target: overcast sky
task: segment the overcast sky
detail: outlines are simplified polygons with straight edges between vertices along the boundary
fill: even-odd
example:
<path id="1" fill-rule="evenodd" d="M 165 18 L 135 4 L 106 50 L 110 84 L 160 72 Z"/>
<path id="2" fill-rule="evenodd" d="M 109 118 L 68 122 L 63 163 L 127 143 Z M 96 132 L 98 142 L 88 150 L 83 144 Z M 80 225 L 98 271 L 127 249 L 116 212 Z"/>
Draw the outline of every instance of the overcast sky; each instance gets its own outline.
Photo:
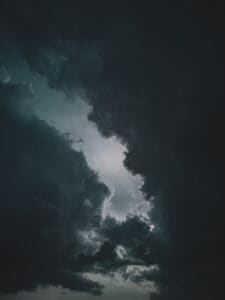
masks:
<path id="1" fill-rule="evenodd" d="M 39 116 L 57 128 L 59 131 L 67 133 L 74 140 L 73 147 L 83 152 L 91 168 L 97 171 L 102 181 L 106 183 L 111 188 L 111 194 L 108 200 L 105 201 L 104 215 L 108 213 L 119 220 L 124 219 L 130 214 L 137 213 L 147 218 L 149 206 L 141 192 L 140 189 L 143 184 L 143 181 L 140 175 L 134 176 L 125 167 L 123 163 L 125 157 L 126 145 L 123 145 L 115 136 L 108 138 L 103 137 L 94 123 L 88 120 L 88 115 L 91 108 L 82 98 L 79 94 L 72 95 L 73 99 L 67 99 L 63 93 L 49 89 L 46 82 L 42 77 L 34 76 L 33 87 L 35 96 L 33 100 L 33 107 Z"/>
<path id="2" fill-rule="evenodd" d="M 225 117 L 224 94 L 224 19 L 224 0 L 140 1 L 38 0 L 1 0 L 0 5 L 0 300 L 40 300 L 44 299 L 71 300 L 113 299 L 134 300 L 211 300 L 224 298 L 224 211 L 225 151 L 223 138 Z"/>
<path id="3" fill-rule="evenodd" d="M 5 65 L 1 70 L 2 80 L 6 82 L 27 83 L 30 87 L 33 95 L 28 104 L 33 112 L 41 119 L 45 120 L 50 126 L 54 126 L 58 131 L 64 134 L 72 140 L 72 145 L 75 150 L 83 152 L 90 167 L 98 173 L 99 179 L 109 187 L 110 191 L 109 196 L 105 198 L 101 213 L 103 219 L 110 216 L 119 221 L 124 221 L 130 215 L 136 215 L 146 222 L 151 229 L 152 227 L 149 217 L 150 203 L 146 201 L 141 190 L 144 181 L 140 175 L 133 175 L 124 165 L 125 153 L 127 150 L 126 145 L 122 144 L 119 139 L 115 136 L 107 138 L 101 134 L 94 123 L 88 120 L 88 115 L 92 107 L 82 97 L 79 92 L 75 92 L 71 97 L 67 97 L 64 92 L 58 91 L 49 87 L 46 80 L 43 76 L 31 72 L 26 64 L 20 62 L 18 68 L 10 63 Z M 108 300 L 114 299 L 119 296 L 125 299 L 149 299 L 149 291 L 155 289 L 149 284 L 140 286 L 132 282 L 126 281 L 122 277 L 115 273 L 114 277 L 93 276 L 105 286 L 103 299 Z M 2 296 L 0 299 L 4 300 L 51 299 L 82 299 L 87 300 L 95 298 L 95 296 L 83 293 L 72 292 L 68 290 L 65 291 L 59 288 L 39 288 L 37 292 L 23 292 L 16 295 Z M 86 204 L 91 206 L 90 201 Z"/>

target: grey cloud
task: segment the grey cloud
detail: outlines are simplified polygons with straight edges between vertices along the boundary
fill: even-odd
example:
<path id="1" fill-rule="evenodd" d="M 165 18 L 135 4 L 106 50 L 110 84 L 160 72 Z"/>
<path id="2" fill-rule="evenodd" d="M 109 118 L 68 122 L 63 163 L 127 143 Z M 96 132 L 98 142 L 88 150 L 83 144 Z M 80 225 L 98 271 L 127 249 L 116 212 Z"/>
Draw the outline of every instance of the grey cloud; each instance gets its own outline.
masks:
<path id="1" fill-rule="evenodd" d="M 30 109 L 28 115 L 24 98 L 30 96 L 29 86 L 10 83 L 0 83 L 1 100 L 0 105 L 0 131 L 1 135 L 0 154 L 1 169 L 0 174 L 0 235 L 1 239 L 0 258 L 1 269 L 0 289 L 1 293 L 16 292 L 22 290 L 30 290 L 35 288 L 39 285 L 52 285 L 99 294 L 102 287 L 99 283 L 93 282 L 85 278 L 80 271 L 80 267 L 74 264 L 75 257 L 85 246 L 79 238 L 78 231 L 88 229 L 92 221 L 99 213 L 104 199 L 108 194 L 108 189 L 104 184 L 100 183 L 94 171 L 90 170 L 82 153 L 72 150 L 70 141 L 60 134 L 56 130 L 37 118 Z M 91 209 L 85 205 L 85 199 L 89 198 L 92 203 Z"/>
<path id="2" fill-rule="evenodd" d="M 80 3 L 74 6 L 70 3 L 63 5 L 58 0 L 52 11 L 52 2 L 47 0 L 46 5 L 36 4 L 34 11 L 26 0 L 27 8 L 25 12 L 19 7 L 12 12 L 9 5 L 2 13 L 10 17 L 1 19 L 3 32 L 10 32 L 11 37 L 16 40 L 24 56 L 34 71 L 39 72 L 46 76 L 51 87 L 64 90 L 69 93 L 75 88 L 84 91 L 93 108 L 90 117 L 105 136 L 116 135 L 128 146 L 125 164 L 135 174 L 141 174 L 146 182 L 143 188 L 147 198 L 155 195 L 154 208 L 150 217 L 155 221 L 156 229 L 154 234 L 145 233 L 145 228 L 139 224 L 134 226 L 130 220 L 121 226 L 114 224 L 111 228 L 118 228 L 122 230 L 108 230 L 107 234 L 111 241 L 121 242 L 123 238 L 135 255 L 142 257 L 146 264 L 157 263 L 163 275 L 159 281 L 161 294 L 153 296 L 157 299 L 213 299 L 223 294 L 224 248 L 223 244 L 224 230 L 224 147 L 223 143 L 224 111 L 224 19 L 221 12 L 225 1 L 191 1 L 153 2 L 149 4 L 132 6 L 121 13 L 122 4 L 96 7 L 87 9 Z M 127 227 L 135 233 L 143 230 L 146 243 L 142 247 L 137 237 L 137 246 L 131 231 L 126 238 Z M 49 57 L 49 48 L 58 60 L 55 65 Z M 72 40 L 71 54 L 66 45 L 67 40 Z M 153 252 L 153 256 L 145 252 L 150 248 Z M 77 53 L 75 45 L 80 45 Z M 94 57 L 89 53 L 97 53 Z"/>

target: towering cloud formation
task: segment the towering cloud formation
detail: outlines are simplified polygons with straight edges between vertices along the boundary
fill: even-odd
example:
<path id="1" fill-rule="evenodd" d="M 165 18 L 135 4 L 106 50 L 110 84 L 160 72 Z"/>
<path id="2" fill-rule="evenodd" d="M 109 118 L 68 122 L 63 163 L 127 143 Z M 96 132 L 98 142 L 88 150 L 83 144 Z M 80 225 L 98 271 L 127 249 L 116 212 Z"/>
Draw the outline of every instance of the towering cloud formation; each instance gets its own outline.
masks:
<path id="1" fill-rule="evenodd" d="M 73 1 L 36 3 L 32 6 L 30 1 L 22 1 L 14 11 L 6 4 L 3 10 L 5 17 L 1 19 L 4 36 L 11 37 L 32 69 L 46 77 L 51 87 L 63 90 L 69 94 L 76 88 L 83 92 L 93 108 L 89 118 L 95 122 L 104 135 L 117 134 L 126 144 L 128 149 L 125 164 L 133 173 L 143 175 L 145 180 L 144 191 L 148 199 L 153 199 L 154 208 L 150 214 L 156 225 L 154 233 L 147 233 L 144 225 L 135 220 L 130 220 L 121 225 L 110 223 L 103 230 L 110 244 L 101 249 L 113 260 L 114 243 L 121 244 L 130 251 L 135 259 L 139 259 L 147 265 L 158 265 L 160 272 L 143 272 L 143 277 L 156 281 L 160 288 L 160 294 L 151 297 L 155 299 L 178 300 L 212 299 L 222 296 L 223 253 L 224 223 L 224 152 L 223 137 L 224 117 L 224 70 L 223 17 L 224 1 L 185 1 L 181 3 L 177 1 L 163 1 L 134 6 L 110 4 L 108 10 L 102 2 L 99 8 L 78 3 L 74 6 Z M 123 238 L 131 229 L 133 234 L 127 241 Z M 143 235 L 144 248 L 136 240 Z M 40 125 L 35 125 L 35 132 L 41 130 Z M 56 256 L 60 257 L 57 247 Z M 21 153 L 18 160 L 25 154 Z M 68 175 L 69 183 L 72 177 Z"/>

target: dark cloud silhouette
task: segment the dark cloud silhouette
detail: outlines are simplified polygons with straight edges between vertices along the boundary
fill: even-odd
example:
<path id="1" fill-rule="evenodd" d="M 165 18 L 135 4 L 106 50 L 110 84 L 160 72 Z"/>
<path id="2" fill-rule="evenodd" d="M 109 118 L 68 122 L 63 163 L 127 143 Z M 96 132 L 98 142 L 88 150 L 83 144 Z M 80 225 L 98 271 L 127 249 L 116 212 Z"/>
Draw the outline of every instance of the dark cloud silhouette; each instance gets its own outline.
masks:
<path id="1" fill-rule="evenodd" d="M 101 285 L 86 279 L 81 273 L 81 268 L 74 263 L 76 255 L 82 251 L 85 247 L 78 235 L 79 230 L 87 230 L 94 218 L 98 215 L 104 198 L 108 193 L 107 187 L 99 182 L 96 174 L 90 170 L 82 153 L 72 150 L 70 141 L 44 122 L 35 117 L 24 100 L 31 96 L 29 86 L 10 83 L 0 83 L 1 100 L 0 105 L 0 132 L 1 136 L 0 149 L 0 162 L 1 166 L 0 175 L 0 236 L 1 240 L 0 257 L 1 272 L 0 289 L 1 293 L 14 292 L 33 289 L 38 285 L 52 285 L 99 294 L 101 290 Z M 85 203 L 85 199 L 89 199 L 92 204 L 91 210 Z"/>
<path id="2" fill-rule="evenodd" d="M 160 229 L 160 237 L 162 231 L 168 240 L 161 257 L 157 257 L 160 268 L 161 276 L 159 283 L 161 293 L 153 299 L 212 299 L 223 294 L 223 271 L 224 261 L 223 256 L 224 248 L 223 244 L 224 234 L 224 147 L 223 143 L 224 111 L 224 65 L 221 42 L 222 37 L 203 31 L 207 35 L 201 43 L 197 38 L 192 42 L 191 46 L 185 43 L 180 50 L 176 48 L 172 55 L 168 55 L 167 48 L 161 49 L 162 54 L 143 58 L 146 63 L 143 72 L 137 71 L 134 76 L 137 80 L 127 75 L 129 89 L 123 87 L 114 93 L 110 90 L 102 94 L 93 101 L 93 111 L 90 117 L 106 135 L 116 134 L 124 140 L 128 146 L 128 151 L 125 162 L 126 166 L 136 174 L 142 174 L 145 179 L 144 191 L 148 197 L 155 196 L 154 207 L 151 218 Z M 135 63 L 143 61 L 136 54 Z M 149 241 L 149 247 L 154 249 L 154 245 Z M 145 44 L 149 52 L 152 48 Z M 179 58 L 180 53 L 187 57 Z"/>
<path id="3" fill-rule="evenodd" d="M 135 174 L 141 174 L 145 181 L 143 189 L 147 199 L 154 198 L 151 217 L 155 224 L 154 233 L 149 233 L 143 224 L 131 218 L 120 226 L 111 220 L 111 225 L 103 229 L 108 240 L 100 251 L 99 257 L 108 257 L 112 263 L 116 245 L 121 244 L 132 252 L 134 257 L 143 261 L 147 265 L 158 264 L 160 272 L 143 273 L 143 277 L 156 281 L 160 288 L 160 294 L 152 295 L 152 299 L 201 299 L 210 300 L 223 295 L 224 249 L 224 147 L 223 143 L 224 111 L 224 20 L 223 15 L 224 1 L 185 1 L 159 2 L 130 5 L 101 4 L 87 7 L 79 2 L 73 5 L 72 1 L 60 2 L 45 1 L 34 5 L 29 1 L 21 1 L 13 11 L 8 3 L 4 5 L 1 21 L 3 36 L 11 37 L 17 44 L 20 52 L 33 70 L 45 76 L 52 88 L 64 90 L 68 95 L 75 89 L 82 89 L 93 108 L 90 117 L 105 136 L 116 134 L 128 147 L 125 164 Z"/>
<path id="4" fill-rule="evenodd" d="M 162 294 L 156 295 L 154 299 L 211 299 L 223 294 L 222 282 L 224 261 L 223 256 L 224 248 L 223 244 L 224 230 L 224 154 L 223 136 L 224 118 L 224 63 L 221 44 L 222 36 L 217 32 L 206 29 L 201 32 L 201 37 L 205 34 L 201 41 L 195 35 L 202 25 L 198 25 L 189 31 L 193 34 L 191 42 L 186 34 L 180 49 L 170 40 L 169 45 L 174 46 L 173 53 L 166 47 L 159 50 L 163 53 L 149 56 L 145 54 L 143 59 L 147 65 L 142 66 L 142 58 L 135 54 L 135 62 L 141 69 L 133 73 L 134 79 L 128 73 L 124 80 L 120 78 L 119 85 L 126 84 L 113 94 L 114 88 L 117 84 L 113 83 L 112 89 L 102 94 L 93 101 L 93 111 L 90 118 L 97 123 L 104 134 L 117 134 L 128 144 L 128 151 L 125 162 L 126 166 L 136 174 L 142 174 L 145 179 L 144 190 L 147 196 L 155 196 L 154 207 L 151 217 L 160 229 L 160 237 L 163 231 L 165 236 L 169 241 L 165 246 L 161 257 L 157 257 L 162 277 L 159 283 Z M 151 46 L 146 42 L 144 51 L 152 51 Z M 150 240 L 148 245 L 154 249 L 154 244 Z"/>

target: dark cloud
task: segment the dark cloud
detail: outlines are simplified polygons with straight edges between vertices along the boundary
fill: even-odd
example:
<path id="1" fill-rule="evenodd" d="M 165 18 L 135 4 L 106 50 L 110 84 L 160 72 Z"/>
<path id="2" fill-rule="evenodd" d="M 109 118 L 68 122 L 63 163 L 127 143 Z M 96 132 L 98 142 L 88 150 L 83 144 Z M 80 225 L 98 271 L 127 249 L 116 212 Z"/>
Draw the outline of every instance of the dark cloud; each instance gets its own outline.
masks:
<path id="1" fill-rule="evenodd" d="M 142 265 L 146 262 L 144 258 L 146 253 L 150 248 L 145 246 L 151 237 L 151 234 L 148 227 L 144 222 L 140 221 L 138 217 L 132 217 L 122 222 L 118 222 L 113 218 L 107 217 L 98 229 L 104 242 L 96 253 L 90 257 L 82 255 L 78 258 L 81 260 L 94 263 L 97 267 L 99 272 L 108 273 L 113 272 L 120 268 L 133 264 L 134 265 Z M 122 246 L 126 254 L 122 257 L 118 256 L 117 250 L 118 246 Z"/>
<path id="2" fill-rule="evenodd" d="M 68 94 L 76 88 L 84 91 L 93 108 L 89 118 L 96 123 L 103 134 L 107 136 L 114 134 L 126 143 L 128 149 L 125 164 L 135 174 L 141 174 L 145 180 L 143 189 L 147 198 L 154 197 L 151 217 L 156 226 L 154 233 L 149 233 L 145 225 L 133 219 L 119 225 L 114 223 L 105 229 L 108 242 L 101 250 L 101 257 L 108 256 L 113 260 L 116 245 L 121 244 L 132 252 L 134 257 L 142 260 L 146 265 L 157 264 L 161 274 L 143 273 L 144 278 L 153 279 L 159 283 L 161 294 L 152 296 L 152 299 L 203 299 L 207 300 L 222 296 L 223 285 L 224 245 L 224 147 L 223 143 L 224 111 L 224 20 L 223 15 L 224 1 L 174 1 L 167 3 L 163 1 L 129 6 L 106 4 L 88 8 L 79 2 L 75 5 L 70 1 L 64 3 L 47 1 L 32 5 L 25 0 L 26 5 L 19 3 L 13 12 L 9 4 L 5 4 L 3 13 L 6 17 L 1 18 L 3 36 L 6 34 L 15 40 L 23 56 L 34 71 L 46 76 L 51 87 L 64 90 Z M 27 137 L 23 144 L 28 143 Z"/>
<path id="3" fill-rule="evenodd" d="M 173 38 L 173 34 L 182 41 L 178 46 L 171 40 L 167 41 L 174 49 L 168 49 L 166 45 L 167 40 L 160 35 L 165 48 L 160 48 L 157 53 L 152 53 L 152 49 L 148 42 L 144 43 L 144 59 L 136 52 L 134 59 L 140 69 L 120 79 L 118 84 L 112 82 L 112 90 L 103 91 L 101 95 L 93 100 L 93 111 L 90 118 L 97 123 L 104 134 L 117 134 L 129 145 L 125 163 L 135 174 L 142 174 L 145 179 L 144 190 L 147 196 L 156 196 L 152 217 L 156 225 L 160 227 L 160 237 L 163 230 L 165 237 L 169 240 L 162 252 L 162 256 L 157 257 L 162 275 L 160 282 L 161 293 L 154 299 L 212 299 L 222 294 L 223 269 L 224 261 L 223 257 L 224 217 L 224 147 L 223 142 L 224 112 L 224 71 L 223 48 L 221 44 L 222 34 L 217 31 L 206 29 L 202 30 L 202 24 L 195 26 L 187 32 L 189 37 L 184 30 L 182 37 L 173 32 L 169 38 Z M 149 239 L 147 247 L 155 249 L 154 243 Z M 123 65 L 124 70 L 129 70 L 130 66 Z M 205 21 L 199 17 L 199 22 Z M 130 61 L 131 67 L 135 64 Z M 117 64 L 117 70 L 121 70 Z M 148 50 L 150 55 L 146 54 Z"/>
<path id="4" fill-rule="evenodd" d="M 1 166 L 0 175 L 0 236 L 1 240 L 0 257 L 1 272 L 0 289 L 1 293 L 14 292 L 33 289 L 38 285 L 54 285 L 76 290 L 85 291 L 98 294 L 101 290 L 101 285 L 85 278 L 80 272 L 80 267 L 74 263 L 76 255 L 82 251 L 85 246 L 80 239 L 78 234 L 79 230 L 87 230 L 93 219 L 98 215 L 104 198 L 108 193 L 107 187 L 99 182 L 96 174 L 90 170 L 82 153 L 72 150 L 70 141 L 60 134 L 56 130 L 34 116 L 24 101 L 30 94 L 29 86 L 10 83 L 0 83 L 1 100 L 0 105 L 0 162 Z M 91 210 L 85 203 L 87 198 L 92 204 Z"/>

